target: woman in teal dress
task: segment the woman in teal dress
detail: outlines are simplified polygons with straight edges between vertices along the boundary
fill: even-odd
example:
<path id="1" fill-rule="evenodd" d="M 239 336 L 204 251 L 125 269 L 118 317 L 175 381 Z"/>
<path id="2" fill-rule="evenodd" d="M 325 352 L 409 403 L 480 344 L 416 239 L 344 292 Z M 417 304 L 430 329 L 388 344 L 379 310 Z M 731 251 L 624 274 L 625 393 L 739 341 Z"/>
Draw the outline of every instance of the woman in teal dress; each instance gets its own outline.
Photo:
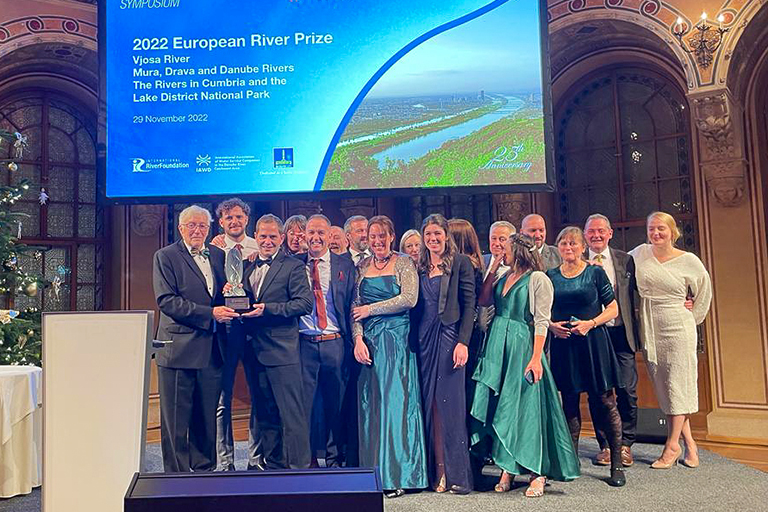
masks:
<path id="1" fill-rule="evenodd" d="M 494 490 L 504 492 L 511 488 L 514 475 L 530 475 L 526 497 L 543 496 L 546 478 L 562 481 L 573 480 L 580 475 L 579 462 L 569 433 L 556 388 L 543 352 L 553 295 L 552 284 L 542 271 L 543 265 L 532 238 L 517 234 L 510 237 L 505 250 L 504 262 L 512 268 L 493 288 L 493 280 L 501 260 L 497 259 L 483 284 L 479 305 L 495 305 L 495 316 L 490 328 L 485 348 L 473 377 L 477 384 L 470 414 L 475 419 L 471 439 L 473 447 L 483 446 L 485 437 L 491 438 L 491 457 L 504 472 Z"/>
<path id="2" fill-rule="evenodd" d="M 363 365 L 358 379 L 359 411 L 359 461 L 361 467 L 380 467 L 382 484 L 388 498 L 402 496 L 405 489 L 419 489 L 427 487 L 426 452 L 417 359 L 408 342 L 410 327 L 409 310 L 417 303 L 419 282 L 415 266 L 410 256 L 393 252 L 391 248 L 394 237 L 394 225 L 386 216 L 377 216 L 370 219 L 368 229 L 368 242 L 373 254 L 360 263 L 352 312 L 355 359 Z"/>

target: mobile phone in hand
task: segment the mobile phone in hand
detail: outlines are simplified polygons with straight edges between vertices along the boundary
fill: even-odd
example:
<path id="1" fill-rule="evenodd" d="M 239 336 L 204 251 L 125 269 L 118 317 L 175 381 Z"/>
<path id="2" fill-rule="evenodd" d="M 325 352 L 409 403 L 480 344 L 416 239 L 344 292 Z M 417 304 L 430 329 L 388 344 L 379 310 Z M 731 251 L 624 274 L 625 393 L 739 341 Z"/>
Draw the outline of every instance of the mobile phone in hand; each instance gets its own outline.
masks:
<path id="1" fill-rule="evenodd" d="M 535 382 L 534 374 L 532 370 L 528 370 L 525 375 L 525 380 L 529 383 L 527 384 L 533 385 Z"/>

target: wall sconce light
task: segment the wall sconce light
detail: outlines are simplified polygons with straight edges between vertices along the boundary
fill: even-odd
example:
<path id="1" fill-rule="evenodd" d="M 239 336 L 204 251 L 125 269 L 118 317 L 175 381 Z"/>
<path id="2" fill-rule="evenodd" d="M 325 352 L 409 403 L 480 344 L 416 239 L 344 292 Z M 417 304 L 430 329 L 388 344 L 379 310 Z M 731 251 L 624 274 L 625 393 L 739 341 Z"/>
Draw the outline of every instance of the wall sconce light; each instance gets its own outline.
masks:
<path id="1" fill-rule="evenodd" d="M 697 32 L 691 36 L 690 40 L 684 41 L 683 38 L 692 30 L 686 24 L 682 18 L 678 17 L 672 33 L 677 37 L 680 45 L 687 53 L 695 55 L 698 65 L 704 69 L 708 68 L 713 62 L 713 56 L 722 43 L 723 35 L 730 30 L 722 26 L 725 19 L 722 14 L 717 18 L 718 26 L 716 27 L 707 23 L 707 13 L 703 12 L 699 21 L 694 27 Z"/>

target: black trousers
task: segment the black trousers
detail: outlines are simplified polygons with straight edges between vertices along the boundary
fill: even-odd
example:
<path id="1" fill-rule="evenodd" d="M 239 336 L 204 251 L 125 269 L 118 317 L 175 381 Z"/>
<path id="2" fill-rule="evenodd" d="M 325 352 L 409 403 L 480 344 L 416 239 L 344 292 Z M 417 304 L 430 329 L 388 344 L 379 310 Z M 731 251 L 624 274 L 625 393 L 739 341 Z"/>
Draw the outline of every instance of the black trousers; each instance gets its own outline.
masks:
<path id="1" fill-rule="evenodd" d="M 637 390 L 638 376 L 634 353 L 629 346 L 624 325 L 607 328 L 619 365 L 619 372 L 624 388 L 615 388 L 617 408 L 622 421 L 622 445 L 631 447 L 636 440 L 637 418 Z M 607 448 L 608 444 L 604 431 L 595 427 L 596 436 L 601 449 Z M 590 413 L 593 419 L 599 414 L 591 400 L 590 403 Z"/>
<path id="2" fill-rule="evenodd" d="M 216 466 L 216 409 L 220 396 L 222 362 L 216 346 L 208 367 L 201 369 L 189 369 L 158 366 L 158 382 L 160 397 L 161 425 L 161 444 L 164 472 L 213 471 Z"/>
<path id="3" fill-rule="evenodd" d="M 256 400 L 258 384 L 255 365 L 256 360 L 251 343 L 247 342 L 245 328 L 241 321 L 234 319 L 227 327 L 227 338 L 224 347 L 224 359 L 222 371 L 221 394 L 216 412 L 217 434 L 217 449 L 219 460 L 219 464 L 226 468 L 234 465 L 234 444 L 232 426 L 232 406 L 233 390 L 238 363 L 242 360 L 251 400 L 251 412 L 249 424 L 248 468 L 264 467 L 264 459 L 260 433 L 257 421 L 257 407 Z"/>
<path id="4" fill-rule="evenodd" d="M 358 420 L 358 394 L 357 385 L 362 365 L 355 360 L 350 354 L 344 362 L 346 369 L 346 387 L 343 399 L 341 414 L 342 419 L 341 438 L 341 443 L 344 447 L 344 457 L 346 467 L 359 467 L 359 443 Z"/>
<path id="5" fill-rule="evenodd" d="M 341 412 L 345 389 L 345 381 L 343 373 L 343 368 L 345 352 L 345 342 L 343 338 L 317 342 L 301 337 L 300 343 L 305 410 L 309 413 L 308 419 L 313 428 L 322 428 L 318 437 L 324 441 L 326 466 L 341 466 L 343 462 L 343 453 L 341 444 L 342 434 L 342 419 Z M 323 421 L 312 421 L 312 412 L 316 415 L 321 412 L 313 409 L 315 398 L 319 392 L 321 399 Z"/>
<path id="6" fill-rule="evenodd" d="M 262 443 L 267 469 L 303 469 L 309 467 L 311 455 L 310 451 L 308 416 L 303 393 L 301 363 L 279 366 L 265 366 L 255 361 L 255 373 L 258 386 L 256 419 L 261 433 Z"/>

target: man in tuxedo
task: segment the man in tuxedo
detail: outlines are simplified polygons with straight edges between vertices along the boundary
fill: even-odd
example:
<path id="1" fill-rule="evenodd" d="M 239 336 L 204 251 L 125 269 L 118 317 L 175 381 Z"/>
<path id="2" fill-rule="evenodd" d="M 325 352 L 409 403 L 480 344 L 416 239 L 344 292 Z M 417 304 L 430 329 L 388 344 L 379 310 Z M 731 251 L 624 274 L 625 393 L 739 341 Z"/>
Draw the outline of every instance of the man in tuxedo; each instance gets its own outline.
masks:
<path id="1" fill-rule="evenodd" d="M 544 219 L 541 215 L 533 213 L 526 216 L 523 220 L 521 226 L 521 233 L 533 238 L 536 248 L 540 255 L 546 270 L 558 267 L 562 262 L 559 252 L 556 247 L 547 245 L 546 242 L 546 224 Z"/>
<path id="2" fill-rule="evenodd" d="M 180 212 L 178 229 L 183 240 L 156 251 L 153 263 L 153 287 L 160 314 L 157 339 L 170 342 L 156 354 L 161 416 L 161 444 L 164 468 L 168 472 L 211 471 L 216 467 L 216 407 L 219 400 L 223 357 L 222 344 L 225 331 L 223 323 L 240 316 L 225 305 L 221 291 L 224 285 L 224 252 L 217 248 L 205 245 L 212 220 L 210 212 L 194 204 Z"/>
<path id="3" fill-rule="evenodd" d="M 637 389 L 638 376 L 635 361 L 635 353 L 638 347 L 638 334 L 634 313 L 635 268 L 633 258 L 625 252 L 610 247 L 609 243 L 613 233 L 609 219 L 601 214 L 594 214 L 587 218 L 584 229 L 588 250 L 589 261 L 604 268 L 613 287 L 619 307 L 619 317 L 605 324 L 607 328 L 619 365 L 620 378 L 625 387 L 616 389 L 617 406 L 622 422 L 622 461 L 624 466 L 631 466 L 633 462 L 631 447 L 635 441 L 637 421 Z M 601 449 L 595 460 L 596 465 L 610 465 L 610 451 L 604 432 L 596 430 L 596 436 Z M 592 417 L 599 417 L 600 412 L 590 410 Z"/>
<path id="4" fill-rule="evenodd" d="M 216 413 L 217 427 L 217 449 L 220 467 L 224 470 L 235 471 L 231 410 L 234 382 L 239 361 L 242 360 L 251 399 L 251 415 L 249 426 L 248 468 L 263 468 L 264 464 L 261 442 L 261 437 L 256 420 L 257 405 L 256 400 L 258 386 L 255 373 L 255 356 L 251 344 L 246 342 L 245 325 L 240 317 L 230 322 L 226 327 L 226 342 L 224 346 L 224 362 L 222 370 L 221 394 Z M 259 250 L 255 239 L 245 234 L 245 229 L 249 222 L 250 207 L 238 198 L 232 198 L 219 204 L 216 210 L 219 223 L 224 232 L 220 247 L 225 251 L 225 260 L 232 250 L 240 251 L 242 261 L 246 262 L 249 257 Z"/>
<path id="5" fill-rule="evenodd" d="M 348 218 L 344 225 L 344 229 L 349 245 L 348 253 L 355 266 L 359 266 L 360 262 L 366 257 L 370 255 L 370 251 L 367 242 L 367 232 L 368 222 L 366 218 L 360 215 L 355 215 Z"/>
<path id="6" fill-rule="evenodd" d="M 334 253 L 338 255 L 348 254 L 348 249 L 349 243 L 343 228 L 338 226 L 331 226 L 331 232 L 329 244 L 329 249 Z"/>
<path id="7" fill-rule="evenodd" d="M 306 234 L 308 253 L 303 257 L 308 282 L 313 292 L 315 307 L 311 313 L 301 317 L 299 328 L 305 404 L 308 411 L 315 415 L 321 411 L 313 411 L 313 405 L 316 394 L 320 393 L 324 425 L 315 417 L 310 423 L 315 428 L 321 427 L 320 437 L 325 445 L 327 467 L 338 467 L 342 465 L 344 453 L 342 443 L 343 424 L 341 411 L 348 369 L 352 347 L 350 309 L 355 282 L 356 269 L 351 260 L 333 253 L 327 248 L 332 224 L 325 215 L 317 214 L 308 219 Z"/>
<path id="8" fill-rule="evenodd" d="M 256 355 L 256 370 L 259 382 L 264 382 L 256 401 L 262 405 L 257 412 L 267 468 L 308 468 L 310 463 L 308 416 L 302 390 L 302 376 L 300 358 L 298 320 L 313 311 L 313 295 L 308 283 L 305 268 L 300 260 L 287 256 L 279 249 L 285 238 L 283 222 L 277 217 L 268 213 L 257 220 L 255 236 L 259 248 L 257 257 L 249 264 L 244 273 L 244 287 L 253 305 L 253 310 L 242 315 L 246 320 L 246 329 Z"/>

